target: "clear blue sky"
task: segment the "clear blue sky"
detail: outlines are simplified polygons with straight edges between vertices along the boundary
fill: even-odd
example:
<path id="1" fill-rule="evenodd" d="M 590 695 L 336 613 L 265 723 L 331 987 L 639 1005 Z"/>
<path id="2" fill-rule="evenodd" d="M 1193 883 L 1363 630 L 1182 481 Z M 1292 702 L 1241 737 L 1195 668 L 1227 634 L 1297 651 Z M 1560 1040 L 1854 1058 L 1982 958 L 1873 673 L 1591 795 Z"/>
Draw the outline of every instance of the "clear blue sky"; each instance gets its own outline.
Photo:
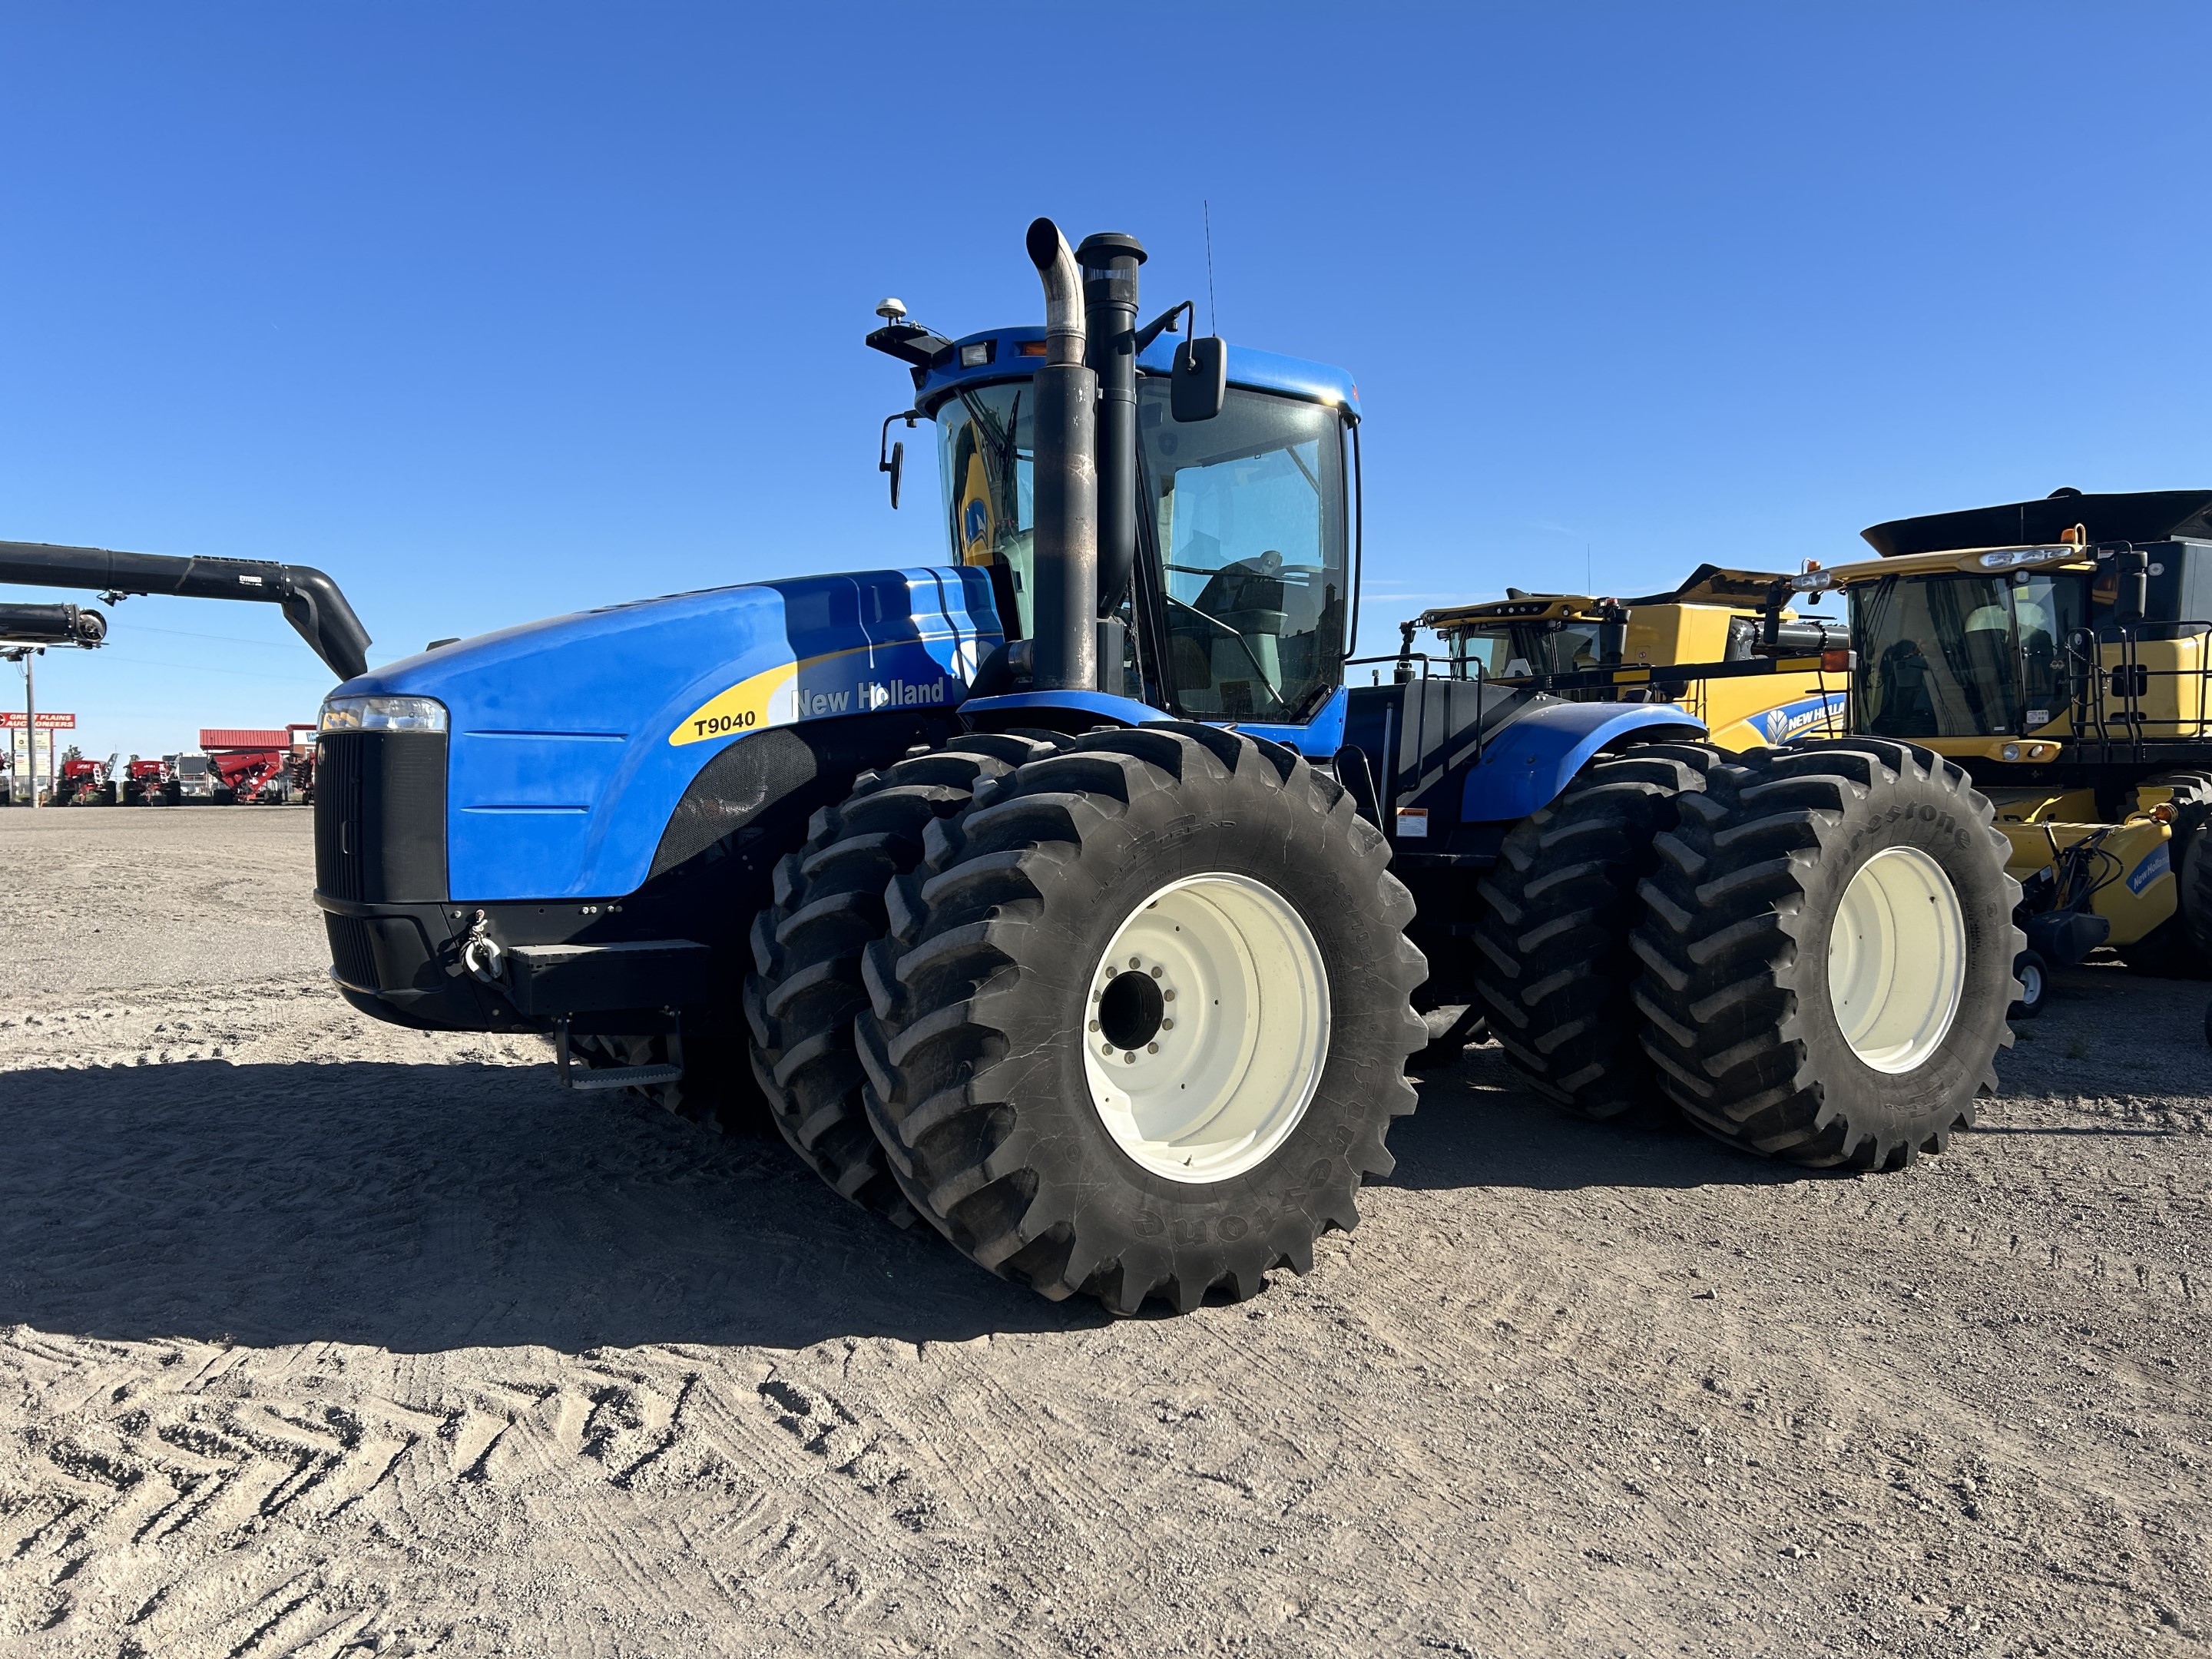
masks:
<path id="1" fill-rule="evenodd" d="M 482 6 L 12 7 L 0 32 L 0 537 L 307 562 L 337 576 L 387 659 L 427 641 L 598 603 L 766 575 L 939 558 L 933 465 L 894 516 L 874 471 L 877 423 L 909 390 L 899 368 L 859 343 L 884 293 L 953 333 L 1039 314 L 1019 238 L 1033 214 L 1144 238 L 1149 301 L 1204 294 L 1200 202 L 1211 200 L 1220 331 L 1234 340 L 1351 367 L 1367 410 L 1370 647 L 1420 605 L 1521 585 L 1650 589 L 1708 557 L 1771 563 L 1848 555 L 1868 522 L 2050 491 L 2212 485 L 2203 372 L 2212 241 L 2211 15 L 2200 6 L 1115 6 L 1128 50 L 1102 64 L 1082 7 Z M 106 651 L 44 659 L 41 704 L 79 711 L 88 751 L 189 746 L 198 726 L 308 720 L 329 678 L 271 609 L 136 598 L 119 608 Z"/>

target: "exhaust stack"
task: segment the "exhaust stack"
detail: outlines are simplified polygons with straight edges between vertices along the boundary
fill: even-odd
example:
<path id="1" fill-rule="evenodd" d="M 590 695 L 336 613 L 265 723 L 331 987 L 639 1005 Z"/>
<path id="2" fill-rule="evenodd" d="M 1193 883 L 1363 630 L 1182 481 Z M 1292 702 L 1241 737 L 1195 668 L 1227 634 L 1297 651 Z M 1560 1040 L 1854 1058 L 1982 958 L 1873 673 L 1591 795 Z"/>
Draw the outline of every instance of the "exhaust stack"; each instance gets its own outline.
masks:
<path id="1" fill-rule="evenodd" d="M 1064 236 L 1049 218 L 1038 218 L 1029 227 L 1025 246 L 1043 284 L 1046 299 L 1047 358 L 1034 377 L 1034 603 L 1033 685 L 1038 690 L 1095 690 L 1097 683 L 1097 612 L 1098 605 L 1098 487 L 1095 422 L 1098 376 L 1085 362 L 1087 341 L 1081 272 Z"/>
<path id="2" fill-rule="evenodd" d="M 1108 232 L 1088 236 L 1076 252 L 1083 274 L 1087 338 L 1086 360 L 1098 376 L 1096 441 L 1097 489 L 1098 591 L 1097 610 L 1102 619 L 1114 613 L 1127 589 L 1136 555 L 1138 526 L 1136 366 L 1139 267 L 1148 257 L 1138 240 L 1126 234 Z M 1108 662 L 1102 645 L 1101 673 L 1118 683 L 1106 688 L 1119 691 L 1120 653 Z"/>

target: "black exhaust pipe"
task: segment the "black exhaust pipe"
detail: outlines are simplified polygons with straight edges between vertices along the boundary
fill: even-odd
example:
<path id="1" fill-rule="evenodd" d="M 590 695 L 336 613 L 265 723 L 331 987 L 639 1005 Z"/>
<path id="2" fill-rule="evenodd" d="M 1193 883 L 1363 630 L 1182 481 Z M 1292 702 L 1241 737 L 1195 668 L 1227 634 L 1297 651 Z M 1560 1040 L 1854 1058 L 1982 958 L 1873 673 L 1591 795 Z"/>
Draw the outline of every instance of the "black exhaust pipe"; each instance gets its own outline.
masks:
<path id="1" fill-rule="evenodd" d="M 14 644 L 66 645 L 88 648 L 101 645 L 106 634 L 106 619 L 100 612 L 69 604 L 0 604 L 0 642 Z"/>
<path id="2" fill-rule="evenodd" d="M 1085 362 L 1086 333 L 1080 271 L 1064 237 L 1052 220 L 1039 217 L 1029 227 L 1025 246 L 1044 286 L 1047 303 L 1047 357 L 1034 378 L 1034 606 L 1033 684 L 1036 690 L 1096 690 L 1098 587 L 1098 482 L 1094 412 L 1099 380 Z"/>
<path id="3" fill-rule="evenodd" d="M 1118 608 L 1128 587 L 1136 555 L 1138 499 L 1137 477 L 1136 325 L 1139 306 L 1138 268 L 1148 257 L 1137 239 L 1124 233 L 1099 233 L 1085 238 L 1075 252 L 1083 274 L 1087 342 L 1086 360 L 1098 379 L 1095 440 L 1097 487 L 1097 615 L 1107 617 Z M 1102 671 L 1117 678 L 1120 665 L 1101 663 Z"/>
<path id="4" fill-rule="evenodd" d="M 278 604 L 292 626 L 342 680 L 366 672 L 369 637 L 334 580 L 318 568 L 274 562 L 208 557 L 180 557 L 49 544 L 0 541 L 0 583 L 84 589 L 120 594 L 168 594 Z"/>

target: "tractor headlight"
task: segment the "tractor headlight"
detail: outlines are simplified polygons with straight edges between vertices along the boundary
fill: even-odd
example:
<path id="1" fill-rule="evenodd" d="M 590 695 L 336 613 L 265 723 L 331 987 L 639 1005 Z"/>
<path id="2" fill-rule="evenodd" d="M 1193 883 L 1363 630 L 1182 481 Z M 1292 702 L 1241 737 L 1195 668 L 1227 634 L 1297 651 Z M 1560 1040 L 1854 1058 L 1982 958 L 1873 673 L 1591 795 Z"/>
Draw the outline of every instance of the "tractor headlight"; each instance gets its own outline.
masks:
<path id="1" fill-rule="evenodd" d="M 321 707 L 319 730 L 323 732 L 367 731 L 408 731 L 444 732 L 448 727 L 447 710 L 441 702 L 428 697 L 370 695 L 328 697 Z"/>

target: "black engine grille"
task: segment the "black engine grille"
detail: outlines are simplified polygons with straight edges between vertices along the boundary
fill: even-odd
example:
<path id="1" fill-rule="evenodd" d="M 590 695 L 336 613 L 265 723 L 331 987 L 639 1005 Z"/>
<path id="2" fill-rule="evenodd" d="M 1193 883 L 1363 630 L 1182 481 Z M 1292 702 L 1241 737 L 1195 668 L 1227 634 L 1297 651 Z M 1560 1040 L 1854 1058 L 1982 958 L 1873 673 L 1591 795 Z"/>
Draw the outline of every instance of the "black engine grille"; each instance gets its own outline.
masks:
<path id="1" fill-rule="evenodd" d="M 359 902 L 363 897 L 362 788 L 362 744 L 348 738 L 325 736 L 319 740 L 314 803 L 318 891 L 334 898 Z M 335 954 L 338 945 L 338 927 L 333 918 L 331 938 Z"/>
<path id="2" fill-rule="evenodd" d="M 319 738 L 314 805 L 318 892 L 329 898 L 355 903 L 436 903 L 447 899 L 446 817 L 447 742 L 442 732 L 328 732 Z"/>
<path id="3" fill-rule="evenodd" d="M 326 914 L 325 918 L 333 966 L 338 978 L 347 984 L 369 992 L 380 989 L 367 922 L 357 918 Z"/>

